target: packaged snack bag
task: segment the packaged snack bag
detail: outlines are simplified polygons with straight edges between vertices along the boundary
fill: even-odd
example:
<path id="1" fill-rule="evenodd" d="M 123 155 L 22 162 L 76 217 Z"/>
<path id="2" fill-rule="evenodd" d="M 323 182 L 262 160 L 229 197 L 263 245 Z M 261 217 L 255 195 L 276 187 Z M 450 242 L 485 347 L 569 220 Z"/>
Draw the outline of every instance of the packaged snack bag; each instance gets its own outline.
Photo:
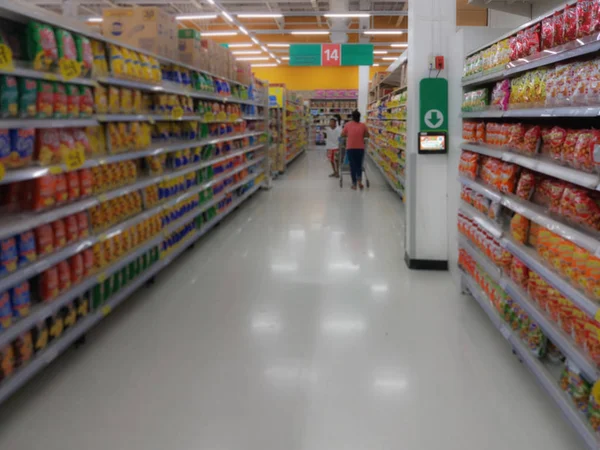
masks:
<path id="1" fill-rule="evenodd" d="M 35 142 L 35 129 L 31 128 L 10 129 L 10 140 L 11 152 L 8 167 L 16 168 L 17 167 L 22 167 L 29 164 L 33 157 Z"/>
<path id="2" fill-rule="evenodd" d="M 540 126 L 527 126 L 523 138 L 523 145 L 518 149 L 528 155 L 533 155 L 538 153 L 541 143 L 541 130 Z"/>
<path id="3" fill-rule="evenodd" d="M 92 172 L 88 169 L 82 169 L 77 171 L 79 178 L 80 193 L 81 197 L 86 197 L 92 195 L 93 191 L 93 185 Z"/>
<path id="4" fill-rule="evenodd" d="M 10 137 L 10 133 L 8 129 L 0 129 L 0 163 L 5 164 L 3 165 L 10 166 L 11 150 Z"/>
<path id="5" fill-rule="evenodd" d="M 67 261 L 63 260 L 57 264 L 58 275 L 59 289 L 61 293 L 71 288 L 70 268 Z"/>
<path id="6" fill-rule="evenodd" d="M 64 330 L 64 321 L 62 316 L 60 312 L 59 312 L 52 316 L 46 319 L 46 325 L 49 331 L 48 333 L 49 337 L 49 341 L 51 342 L 55 339 L 60 338 Z"/>
<path id="7" fill-rule="evenodd" d="M 31 331 L 33 340 L 34 352 L 37 353 L 45 349 L 48 343 L 48 329 L 44 321 L 37 323 Z"/>
<path id="8" fill-rule="evenodd" d="M 68 201 L 73 201 L 79 198 L 81 194 L 80 192 L 79 177 L 78 173 L 75 171 L 71 171 L 66 174 L 67 179 L 67 183 Z"/>
<path id="9" fill-rule="evenodd" d="M 42 301 L 47 302 L 52 300 L 56 298 L 59 293 L 59 289 L 58 270 L 56 266 L 54 266 L 42 273 L 40 277 L 40 283 L 39 294 Z"/>
<path id="10" fill-rule="evenodd" d="M 524 244 L 527 242 L 528 235 L 530 222 L 527 218 L 519 214 L 515 214 L 510 222 L 510 228 L 512 237 L 519 243 Z"/>
<path id="11" fill-rule="evenodd" d="M 102 85 L 98 85 L 94 87 L 94 106 L 98 114 L 107 114 L 109 111 L 108 90 Z"/>
<path id="12" fill-rule="evenodd" d="M 22 77 L 18 77 L 18 81 L 19 103 L 18 108 L 20 117 L 25 118 L 35 118 L 37 114 L 36 97 L 37 99 L 37 85 L 36 80 Z"/>
<path id="13" fill-rule="evenodd" d="M 532 321 L 529 326 L 529 331 L 527 341 L 530 351 L 537 357 L 542 357 L 545 355 L 547 346 L 547 339 L 537 324 Z"/>
<path id="14" fill-rule="evenodd" d="M 93 61 L 95 70 L 98 75 L 107 75 L 109 71 L 108 68 L 108 63 L 106 59 L 106 54 L 104 44 L 102 41 L 92 40 L 91 43 L 92 52 L 94 60 Z"/>
<path id="15" fill-rule="evenodd" d="M 520 123 L 515 124 L 511 124 L 509 127 L 509 132 L 507 145 L 514 149 L 519 149 L 523 147 L 524 138 L 525 136 L 525 126 Z"/>
<path id="16" fill-rule="evenodd" d="M 15 339 L 13 343 L 14 352 L 15 358 L 15 362 L 14 367 L 18 368 L 30 360 L 33 354 L 33 342 L 31 332 L 27 331 Z"/>
<path id="17" fill-rule="evenodd" d="M 71 244 L 79 239 L 79 232 L 77 219 L 76 215 L 70 215 L 65 218 L 66 240 L 67 244 Z"/>
<path id="18" fill-rule="evenodd" d="M 84 271 L 84 266 L 83 257 L 82 253 L 78 253 L 70 258 L 69 262 L 70 270 L 70 275 L 71 281 L 74 285 L 78 283 L 83 279 Z"/>
<path id="19" fill-rule="evenodd" d="M 53 114 L 55 118 L 67 118 L 67 99 L 66 86 L 61 83 L 54 83 L 54 100 L 53 107 L 54 111 Z"/>
<path id="20" fill-rule="evenodd" d="M 6 275 L 15 271 L 16 271 L 18 264 L 18 253 L 15 238 L 11 237 L 0 240 L 0 275 Z"/>
<path id="21" fill-rule="evenodd" d="M 0 350 L 0 382 L 7 378 L 11 376 L 14 370 L 14 356 L 13 345 L 9 344 Z"/>
<path id="22" fill-rule="evenodd" d="M 71 33 L 65 30 L 61 29 L 56 29 L 55 34 L 57 43 L 58 55 L 58 59 L 77 60 L 77 52 L 75 44 L 73 37 Z"/>
<path id="23" fill-rule="evenodd" d="M 536 182 L 535 176 L 532 171 L 526 170 L 522 170 L 516 190 L 516 195 L 521 198 L 528 200 L 532 197 L 535 190 Z"/>
<path id="24" fill-rule="evenodd" d="M 62 173 L 54 176 L 54 186 L 55 204 L 60 205 L 67 202 L 68 198 L 67 185 L 66 176 Z"/>
<path id="25" fill-rule="evenodd" d="M 589 382 L 588 382 L 581 376 L 580 369 L 574 365 L 571 361 L 567 361 L 566 365 L 568 377 L 568 392 L 572 398 L 577 408 L 583 413 L 587 413 L 588 404 L 591 387 Z"/>
<path id="26" fill-rule="evenodd" d="M 590 423 L 595 432 L 600 432 L 600 382 L 596 381 L 593 386 L 590 392 L 588 407 L 588 412 Z"/>
<path id="27" fill-rule="evenodd" d="M 567 131 L 561 127 L 555 126 L 548 133 L 546 142 L 549 148 L 549 155 L 553 160 L 558 161 L 562 161 L 562 155 L 563 147 L 565 140 L 567 136 Z"/>
<path id="28" fill-rule="evenodd" d="M 48 129 L 37 129 L 37 159 L 41 165 L 49 165 L 58 163 L 61 161 L 60 152 L 60 138 L 58 129 L 46 128 Z"/>
<path id="29" fill-rule="evenodd" d="M 95 254 L 93 249 L 87 249 L 82 252 L 83 260 L 83 276 L 86 277 L 90 275 L 94 272 L 95 262 L 94 257 L 95 259 Z"/>
<path id="30" fill-rule="evenodd" d="M 510 268 L 510 276 L 512 280 L 525 289 L 528 283 L 529 273 L 529 269 L 522 261 L 513 256 Z"/>
<path id="31" fill-rule="evenodd" d="M 33 231 L 29 230 L 21 233 L 17 237 L 18 259 L 18 265 L 21 267 L 36 261 L 37 257 L 36 249 L 35 236 Z"/>
<path id="32" fill-rule="evenodd" d="M 5 75 L 0 75 L 0 117 L 4 118 L 17 117 L 19 110 L 19 94 L 17 81 L 16 77 Z"/>
<path id="33" fill-rule="evenodd" d="M 563 11 L 556 11 L 553 16 L 554 38 L 554 42 L 553 40 L 554 47 L 561 45 L 565 43 L 564 34 L 564 15 Z"/>
<path id="34" fill-rule="evenodd" d="M 501 191 L 507 193 L 513 193 L 515 192 L 517 177 L 519 169 L 519 166 L 511 163 L 503 163 L 501 167 L 497 185 L 495 186 Z"/>
<path id="35" fill-rule="evenodd" d="M 65 224 L 63 219 L 59 219 L 51 223 L 52 228 L 53 232 L 53 237 L 54 249 L 57 250 L 64 247 L 66 244 L 66 229 Z"/>
<path id="36" fill-rule="evenodd" d="M 596 28 L 598 24 L 598 13 L 597 2 L 592 0 L 578 0 L 576 5 L 578 20 L 578 24 L 577 37 L 580 38 L 591 34 L 596 31 Z"/>
<path id="37" fill-rule="evenodd" d="M 37 117 L 41 119 L 53 118 L 54 108 L 54 84 L 48 81 L 38 80 L 37 85 Z"/>
<path id="38" fill-rule="evenodd" d="M 54 32 L 51 26 L 32 21 L 27 24 L 27 52 L 35 70 L 47 70 L 51 67 L 56 65 L 58 60 L 58 50 Z"/>
<path id="39" fill-rule="evenodd" d="M 87 316 L 89 312 L 89 299 L 84 296 L 80 297 L 79 297 L 74 300 L 74 304 L 77 314 L 77 320 L 80 320 L 82 318 Z"/>
<path id="40" fill-rule="evenodd" d="M 89 39 L 83 36 L 75 34 L 75 41 L 77 56 L 77 60 L 82 63 L 82 75 L 85 76 L 90 73 L 94 62 L 94 57 Z"/>
<path id="41" fill-rule="evenodd" d="M 80 117 L 84 118 L 88 118 L 92 116 L 94 112 L 94 99 L 91 88 L 87 86 L 79 86 L 79 98 L 80 102 L 79 107 Z"/>
<path id="42" fill-rule="evenodd" d="M 82 212 L 76 213 L 78 231 L 79 233 L 79 238 L 81 239 L 85 238 L 89 236 L 89 226 L 87 212 Z"/>
<path id="43" fill-rule="evenodd" d="M 87 157 L 92 156 L 92 152 L 90 143 L 87 135 L 84 129 L 79 128 L 75 128 L 70 130 L 73 138 L 74 146 L 77 150 L 82 150 Z"/>
<path id="44" fill-rule="evenodd" d="M 49 254 L 54 251 L 54 235 L 51 224 L 44 224 L 36 228 L 34 232 L 36 241 L 37 253 L 39 257 L 44 256 Z"/>
<path id="45" fill-rule="evenodd" d="M 60 313 L 63 318 L 64 326 L 65 330 L 71 327 L 76 323 L 77 317 L 77 313 L 75 307 L 73 303 L 69 303 L 69 304 L 62 308 L 61 307 Z"/>
<path id="46" fill-rule="evenodd" d="M 570 5 L 565 7 L 564 14 L 564 42 L 569 42 L 574 40 L 578 38 L 579 32 L 579 23 L 578 10 L 576 5 Z"/>
<path id="47" fill-rule="evenodd" d="M 24 282 L 12 288 L 10 292 L 11 298 L 12 313 L 14 318 L 22 318 L 28 316 L 30 312 L 31 299 L 30 294 L 30 287 L 28 281 L 24 281 Z"/>
<path id="48" fill-rule="evenodd" d="M 108 112 L 111 114 L 117 114 L 121 113 L 121 107 L 119 94 L 119 88 L 115 86 L 109 86 L 108 91 Z"/>
<path id="49" fill-rule="evenodd" d="M 12 310 L 10 300 L 10 296 L 8 292 L 0 292 L 0 331 L 4 330 L 11 326 L 12 322 Z"/>
<path id="50" fill-rule="evenodd" d="M 479 156 L 478 154 L 466 151 L 463 151 L 460 158 L 459 167 L 459 173 L 472 179 L 476 179 L 477 175 Z"/>
<path id="51" fill-rule="evenodd" d="M 81 104 L 79 86 L 71 84 L 66 84 L 67 104 L 67 113 L 69 118 L 78 118 L 80 115 L 80 102 Z"/>
<path id="52" fill-rule="evenodd" d="M 553 23 L 554 19 L 552 15 L 542 20 L 541 31 L 541 49 L 543 50 L 552 48 L 554 45 L 554 25 Z"/>
<path id="53" fill-rule="evenodd" d="M 127 114 L 131 114 L 133 107 L 133 95 L 131 90 L 126 88 L 120 88 L 120 109 L 122 113 Z"/>
<path id="54" fill-rule="evenodd" d="M 572 130 L 568 130 L 564 141 L 561 156 L 562 163 L 572 166 L 575 164 L 575 149 L 580 132 L 579 130 L 574 130 L 570 129 Z"/>
<path id="55" fill-rule="evenodd" d="M 600 230 L 600 206 L 594 200 L 590 192 L 582 188 L 578 188 L 570 186 L 565 189 L 561 200 L 559 213 L 570 220 L 591 229 L 596 230 Z"/>

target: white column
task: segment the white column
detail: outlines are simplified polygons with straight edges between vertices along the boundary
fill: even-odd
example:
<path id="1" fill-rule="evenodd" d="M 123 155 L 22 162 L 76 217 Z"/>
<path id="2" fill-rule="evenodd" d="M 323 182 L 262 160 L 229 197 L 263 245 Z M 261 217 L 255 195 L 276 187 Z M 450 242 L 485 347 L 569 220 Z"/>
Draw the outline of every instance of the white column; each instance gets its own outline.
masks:
<path id="1" fill-rule="evenodd" d="M 360 112 L 363 120 L 366 121 L 368 99 L 369 93 L 369 86 L 370 66 L 358 66 L 358 98 L 357 105 Z"/>
<path id="2" fill-rule="evenodd" d="M 411 2 L 408 9 L 409 20 L 408 43 L 408 72 L 407 175 L 405 191 L 406 195 L 406 252 L 405 259 L 411 268 L 446 268 L 448 259 L 448 227 L 456 224 L 448 224 L 446 211 L 447 207 L 447 169 L 448 161 L 446 155 L 418 155 L 417 148 L 419 126 L 419 82 L 429 76 L 429 65 L 435 56 L 445 56 L 446 69 L 438 76 L 447 78 L 449 65 L 458 64 L 462 66 L 462 61 L 455 61 L 448 58 L 456 28 L 456 0 L 420 0 Z M 453 117 L 451 109 L 448 119 L 449 129 L 459 117 Z M 435 76 L 437 71 L 432 70 L 430 75 Z M 457 144 L 450 142 L 450 146 Z"/>

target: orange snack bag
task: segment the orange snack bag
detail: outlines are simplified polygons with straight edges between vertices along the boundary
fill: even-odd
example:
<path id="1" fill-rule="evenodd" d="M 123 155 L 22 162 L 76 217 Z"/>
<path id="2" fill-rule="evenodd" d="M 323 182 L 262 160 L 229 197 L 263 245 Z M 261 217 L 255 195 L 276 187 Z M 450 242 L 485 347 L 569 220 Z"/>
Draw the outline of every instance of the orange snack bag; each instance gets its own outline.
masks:
<path id="1" fill-rule="evenodd" d="M 510 163 L 503 163 L 500 172 L 499 183 L 496 187 L 501 191 L 507 193 L 514 193 L 516 186 L 517 176 L 519 169 L 517 165 Z"/>
<path id="2" fill-rule="evenodd" d="M 56 205 L 60 205 L 67 202 L 68 199 L 67 184 L 66 176 L 63 174 L 59 174 L 54 177 L 55 183 L 55 201 Z"/>
<path id="3" fill-rule="evenodd" d="M 68 172 L 66 176 L 67 180 L 67 184 L 68 200 L 73 201 L 79 198 L 81 193 L 80 188 L 79 174 L 75 171 L 71 171 L 73 172 Z"/>
<path id="4" fill-rule="evenodd" d="M 66 239 L 68 244 L 75 242 L 79 239 L 79 235 L 78 224 L 76 215 L 70 215 L 65 218 L 66 235 Z"/>
<path id="5" fill-rule="evenodd" d="M 61 293 L 66 291 L 66 290 L 70 289 L 71 285 L 70 268 L 68 263 L 65 259 L 57 264 L 58 274 L 59 286 L 59 290 Z"/>
<path id="6" fill-rule="evenodd" d="M 33 180 L 32 193 L 32 201 L 31 205 L 32 209 L 36 211 L 51 207 L 55 205 L 56 181 L 54 175 L 49 175 L 40 177 Z"/>
<path id="7" fill-rule="evenodd" d="M 510 226 L 511 234 L 514 239 L 520 243 L 525 244 L 527 240 L 529 228 L 529 220 L 523 216 L 515 214 L 510 222 Z"/>
<path id="8" fill-rule="evenodd" d="M 479 156 L 478 154 L 466 151 L 463 151 L 460 158 L 459 165 L 459 173 L 472 179 L 476 178 L 478 166 Z"/>
<path id="9" fill-rule="evenodd" d="M 40 279 L 40 288 L 39 290 L 41 299 L 45 302 L 50 301 L 57 297 L 59 293 L 59 287 L 58 270 L 56 266 L 55 266 L 48 269 L 41 274 Z"/>
<path id="10" fill-rule="evenodd" d="M 45 224 L 37 227 L 34 231 L 36 242 L 37 253 L 39 257 L 40 256 L 48 255 L 54 251 L 54 236 L 52 228 L 50 224 Z"/>
<path id="11" fill-rule="evenodd" d="M 585 286 L 585 292 L 592 298 L 596 300 L 600 300 L 600 259 L 594 256 L 590 255 L 587 260 L 585 267 L 585 274 L 583 278 Z"/>
<path id="12" fill-rule="evenodd" d="M 80 282 L 83 278 L 84 270 L 84 265 L 82 253 L 78 253 L 70 258 L 69 262 L 71 283 L 74 285 Z"/>
<path id="13" fill-rule="evenodd" d="M 81 197 L 85 197 L 89 196 L 93 194 L 93 185 L 92 172 L 88 169 L 82 169 L 77 172 L 79 177 L 79 181 L 80 193 Z"/>
<path id="14" fill-rule="evenodd" d="M 77 225 L 79 233 L 79 238 L 83 239 L 89 236 L 89 229 L 88 216 L 86 212 L 80 212 L 76 214 L 77 220 Z"/>
<path id="15" fill-rule="evenodd" d="M 572 166 L 574 165 L 575 155 L 575 150 L 580 131 L 571 129 L 567 131 L 567 133 L 564 142 L 561 155 L 561 159 L 563 163 Z"/>
<path id="16" fill-rule="evenodd" d="M 54 246 L 55 250 L 62 248 L 66 245 L 66 230 L 64 221 L 61 219 L 52 222 L 53 238 Z"/>
<path id="17" fill-rule="evenodd" d="M 94 272 L 94 257 L 95 259 L 94 253 L 92 249 L 87 249 L 82 252 L 83 260 L 83 276 L 86 277 L 90 275 Z"/>

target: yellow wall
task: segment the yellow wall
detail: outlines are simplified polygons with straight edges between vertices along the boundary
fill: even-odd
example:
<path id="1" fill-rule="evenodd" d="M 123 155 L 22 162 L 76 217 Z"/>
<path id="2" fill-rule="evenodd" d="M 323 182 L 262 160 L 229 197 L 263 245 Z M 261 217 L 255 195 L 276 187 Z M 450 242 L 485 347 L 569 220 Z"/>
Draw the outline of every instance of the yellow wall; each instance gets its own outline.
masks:
<path id="1" fill-rule="evenodd" d="M 285 83 L 287 89 L 294 90 L 337 89 L 358 89 L 358 69 L 356 66 L 348 67 L 298 67 L 280 66 L 282 67 L 264 68 L 252 68 L 257 78 L 267 80 L 271 83 Z"/>

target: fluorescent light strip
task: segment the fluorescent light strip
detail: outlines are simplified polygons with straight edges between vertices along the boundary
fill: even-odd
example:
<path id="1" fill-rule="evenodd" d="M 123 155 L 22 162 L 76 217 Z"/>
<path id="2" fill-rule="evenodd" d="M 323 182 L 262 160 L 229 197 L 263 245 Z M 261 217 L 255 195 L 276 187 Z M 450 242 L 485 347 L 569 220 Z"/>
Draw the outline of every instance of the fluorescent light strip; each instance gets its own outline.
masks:
<path id="1" fill-rule="evenodd" d="M 289 47 L 290 45 L 291 44 L 281 43 L 270 43 L 266 45 L 269 47 L 280 47 L 284 48 L 285 47 Z"/>
<path id="2" fill-rule="evenodd" d="M 240 57 L 236 58 L 236 60 L 241 61 L 264 61 L 269 60 L 269 57 L 260 56 L 258 57 Z"/>
<path id="3" fill-rule="evenodd" d="M 376 54 L 388 54 L 388 52 L 387 51 L 379 50 L 374 50 L 373 53 Z"/>
<path id="4" fill-rule="evenodd" d="M 283 57 L 280 59 L 284 60 L 288 60 L 291 58 L 289 57 Z"/>
<path id="5" fill-rule="evenodd" d="M 370 17 L 370 14 L 366 13 L 330 13 L 332 14 L 327 13 L 329 14 L 324 14 L 324 17 L 331 18 L 366 18 Z"/>
<path id="6" fill-rule="evenodd" d="M 215 5 L 213 4 L 215 4 L 214 0 L 207 0 L 209 4 Z"/>
<path id="7" fill-rule="evenodd" d="M 400 35 L 404 33 L 403 31 L 393 30 L 367 30 L 363 31 L 363 34 L 370 35 Z"/>
<path id="8" fill-rule="evenodd" d="M 387 61 L 394 61 L 399 58 L 397 57 L 383 57 L 380 59 Z"/>
<path id="9" fill-rule="evenodd" d="M 406 43 L 403 43 L 399 44 L 391 44 L 391 47 L 396 48 L 404 48 L 408 47 L 408 44 Z"/>
<path id="10" fill-rule="evenodd" d="M 259 50 L 244 50 L 242 51 L 233 51 L 232 54 L 235 55 L 260 55 L 262 52 Z"/>
<path id="11" fill-rule="evenodd" d="M 225 11 L 221 11 L 221 13 L 228 21 L 233 22 L 233 20 L 232 16 L 231 16 Z"/>
<path id="12" fill-rule="evenodd" d="M 259 41 L 254 37 L 251 37 L 251 39 L 255 44 L 259 45 Z"/>
<path id="13" fill-rule="evenodd" d="M 261 49 L 265 52 L 269 52 L 267 48 L 263 45 L 262 44 Z"/>
<path id="14" fill-rule="evenodd" d="M 301 30 L 303 31 L 291 31 L 292 36 L 293 35 L 329 35 L 330 31 L 307 30 L 306 30 Z"/>
<path id="15" fill-rule="evenodd" d="M 246 48 L 251 47 L 254 45 L 250 43 L 231 43 L 233 44 L 228 44 L 228 47 L 231 48 Z"/>
<path id="16" fill-rule="evenodd" d="M 261 63 L 257 64 L 251 64 L 251 67 L 275 67 L 279 64 L 273 63 Z"/>
<path id="17" fill-rule="evenodd" d="M 242 26 L 239 26 L 239 30 L 246 35 L 248 35 L 249 34 L 247 30 Z"/>
<path id="18" fill-rule="evenodd" d="M 215 32 L 207 32 L 201 33 L 203 37 L 204 36 L 210 37 L 229 36 L 233 36 L 238 35 L 238 32 L 234 31 L 223 31 L 221 32 L 217 31 Z"/>
<path id="19" fill-rule="evenodd" d="M 268 13 L 263 14 L 259 13 L 250 13 L 248 14 L 237 14 L 238 19 L 239 18 L 279 18 L 283 17 L 283 14 L 273 13 L 274 14 Z"/>
<path id="20" fill-rule="evenodd" d="M 374 67 L 378 67 L 381 65 L 378 63 L 373 64 Z"/>
<path id="21" fill-rule="evenodd" d="M 275 55 L 273 53 L 269 52 L 269 56 L 274 59 L 277 59 Z"/>
<path id="22" fill-rule="evenodd" d="M 179 15 L 174 18 L 177 20 L 197 20 L 212 19 L 216 19 L 218 15 L 214 14 L 210 14 L 200 15 L 188 14 L 190 15 Z"/>
<path id="23" fill-rule="evenodd" d="M 101 17 L 90 17 L 85 21 L 92 23 L 99 23 L 103 22 L 103 18 Z"/>

